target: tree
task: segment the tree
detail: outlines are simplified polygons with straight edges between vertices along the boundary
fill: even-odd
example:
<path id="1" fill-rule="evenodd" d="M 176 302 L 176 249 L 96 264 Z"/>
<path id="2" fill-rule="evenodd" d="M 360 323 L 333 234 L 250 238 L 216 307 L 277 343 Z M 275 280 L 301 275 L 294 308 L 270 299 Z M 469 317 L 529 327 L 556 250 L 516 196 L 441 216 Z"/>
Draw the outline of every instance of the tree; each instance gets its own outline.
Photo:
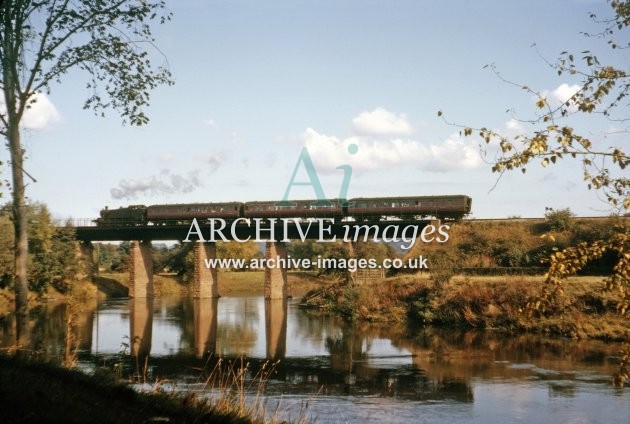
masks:
<path id="1" fill-rule="evenodd" d="M 117 110 L 125 122 L 135 125 L 147 124 L 148 118 L 142 110 L 149 104 L 149 91 L 159 85 L 173 83 L 166 68 L 152 66 L 147 48 L 154 43 L 149 23 L 156 21 L 162 23 L 171 18 L 162 0 L 14 0 L 0 2 L 0 85 L 3 92 L 5 108 L 0 114 L 0 132 L 7 139 L 10 155 L 12 176 L 13 224 L 15 235 L 15 273 L 16 314 L 18 325 L 17 333 L 18 341 L 26 328 L 28 283 L 27 274 L 28 241 L 25 196 L 25 175 L 29 176 L 24 167 L 25 151 L 21 142 L 20 125 L 25 113 L 33 104 L 41 93 L 49 93 L 53 85 L 70 72 L 76 70 L 85 71 L 88 77 L 87 89 L 90 91 L 83 107 L 101 115 L 109 108 Z"/>
<path id="2" fill-rule="evenodd" d="M 51 285 L 63 293 L 70 289 L 70 282 L 76 278 L 79 268 L 79 264 L 75 254 L 76 240 L 73 226 L 56 227 L 45 204 L 38 203 L 28 203 L 27 208 L 28 236 L 29 240 L 28 270 L 29 290 L 39 293 L 46 291 Z M 12 225 L 10 216 L 12 208 L 12 204 L 7 204 L 0 207 L 0 287 L 4 287 L 3 282 L 10 280 L 13 276 L 14 268 L 12 259 L 13 255 L 14 238 L 13 233 L 10 229 Z"/>
<path id="3" fill-rule="evenodd" d="M 464 136 L 478 135 L 486 146 L 498 146 L 498 154 L 492 164 L 492 170 L 500 174 L 519 169 L 524 173 L 531 162 L 538 160 L 543 167 L 552 166 L 564 160 L 577 160 L 584 170 L 584 179 L 589 189 L 602 193 L 614 212 L 630 212 L 630 180 L 624 172 L 630 162 L 630 158 L 621 147 L 602 143 L 601 139 L 597 140 L 590 134 L 581 133 L 574 124 L 575 118 L 590 119 L 595 116 L 602 116 L 615 124 L 625 126 L 630 120 L 627 109 L 630 90 L 630 72 L 609 64 L 602 64 L 596 55 L 589 51 L 581 51 L 581 59 L 572 52 L 563 51 L 555 63 L 546 62 L 560 77 L 564 75 L 579 79 L 579 88 L 569 99 L 558 105 L 548 100 L 544 91 L 537 91 L 526 85 L 516 83 L 504 78 L 492 64 L 490 68 L 502 81 L 520 88 L 529 95 L 535 97 L 537 113 L 533 118 L 521 121 L 531 124 L 536 130 L 515 135 L 507 135 L 486 127 L 476 128 L 461 125 Z M 530 313 L 544 313 L 546 309 L 563 291 L 563 280 L 583 268 L 590 261 L 597 260 L 605 254 L 612 254 L 617 257 L 611 276 L 604 278 L 605 288 L 617 294 L 619 313 L 627 317 L 630 311 L 630 227 L 621 226 L 607 238 L 578 244 L 553 253 L 549 259 L 550 265 L 541 297 L 530 304 Z M 628 27 L 630 23 L 630 1 L 609 0 L 613 16 L 602 19 L 594 15 L 590 16 L 603 27 L 600 33 L 586 35 L 599 37 L 604 40 L 612 52 L 625 51 L 630 47 L 628 40 Z M 618 384 L 623 384 L 630 374 L 630 349 L 626 349 Z M 630 128 L 624 127 L 621 132 L 627 134 Z"/>
<path id="4" fill-rule="evenodd" d="M 242 259 L 248 262 L 255 258 L 260 258 L 262 254 L 257 243 L 249 239 L 248 241 L 241 243 L 235 241 L 227 242 L 218 241 L 216 247 L 216 253 L 219 258 L 234 259 Z M 232 268 L 231 271 L 245 271 L 248 269 L 242 268 L 240 269 L 236 268 Z"/>
<path id="5" fill-rule="evenodd" d="M 623 171 L 630 163 L 630 158 L 621 147 L 603 147 L 601 142 L 593 142 L 591 136 L 580 134 L 571 124 L 571 117 L 601 115 L 613 122 L 624 125 L 630 120 L 626 108 L 630 92 L 630 73 L 625 70 L 602 64 L 596 55 L 589 51 L 582 51 L 582 65 L 572 52 L 563 51 L 555 63 L 546 62 L 559 76 L 566 75 L 580 78 L 579 89 L 568 99 L 559 105 L 548 101 L 546 91 L 537 91 L 526 85 L 513 82 L 504 78 L 493 65 L 488 65 L 501 81 L 520 88 L 529 95 L 536 97 L 537 114 L 532 118 L 521 120 L 538 128 L 534 131 L 520 133 L 516 135 L 506 135 L 488 127 L 476 128 L 462 126 L 465 137 L 477 134 L 487 145 L 496 144 L 499 148 L 498 157 L 492 162 L 492 171 L 499 173 L 519 169 L 524 173 L 531 162 L 538 159 L 543 167 L 551 166 L 567 158 L 579 160 L 584 170 L 584 179 L 590 188 L 602 193 L 614 211 L 630 211 L 630 180 Z M 603 25 L 602 33 L 586 35 L 604 37 L 612 51 L 623 51 L 630 47 L 630 42 L 621 43 L 616 40 L 626 38 L 630 19 L 630 1 L 610 0 L 615 16 L 599 21 L 595 15 L 590 16 Z M 622 132 L 627 134 L 630 129 L 625 127 Z M 437 116 L 443 116 L 441 110 Z"/>

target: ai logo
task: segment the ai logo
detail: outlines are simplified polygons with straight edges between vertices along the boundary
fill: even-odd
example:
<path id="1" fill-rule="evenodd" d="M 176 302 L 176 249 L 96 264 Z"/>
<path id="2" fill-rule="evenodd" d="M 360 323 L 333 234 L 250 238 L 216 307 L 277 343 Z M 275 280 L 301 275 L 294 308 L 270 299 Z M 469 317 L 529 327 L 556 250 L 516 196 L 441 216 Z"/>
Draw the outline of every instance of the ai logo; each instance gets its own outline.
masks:
<path id="1" fill-rule="evenodd" d="M 309 186 L 313 187 L 314 192 L 318 200 L 316 204 L 322 206 L 328 206 L 332 204 L 325 195 L 310 155 L 306 146 L 302 150 L 299 156 L 292 175 L 281 202 L 276 203 L 277 206 L 293 206 L 294 204 L 288 200 L 292 186 Z M 339 202 L 340 206 L 348 206 L 347 194 L 352 174 L 352 167 L 346 163 L 335 168 L 342 170 L 344 174 L 339 194 Z M 302 164 L 307 174 L 309 181 L 295 181 L 296 176 Z M 355 143 L 348 145 L 348 152 L 353 155 L 358 152 L 358 147 Z"/>

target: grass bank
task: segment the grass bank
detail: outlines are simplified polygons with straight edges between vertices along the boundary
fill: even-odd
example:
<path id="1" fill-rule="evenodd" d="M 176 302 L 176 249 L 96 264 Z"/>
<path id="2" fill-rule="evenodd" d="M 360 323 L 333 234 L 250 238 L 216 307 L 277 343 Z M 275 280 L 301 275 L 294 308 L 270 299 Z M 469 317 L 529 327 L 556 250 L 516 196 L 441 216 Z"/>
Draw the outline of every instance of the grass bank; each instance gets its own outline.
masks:
<path id="1" fill-rule="evenodd" d="M 260 296 L 264 295 L 264 272 L 219 272 L 218 281 L 218 288 L 221 296 Z M 327 279 L 318 277 L 313 273 L 306 272 L 290 271 L 288 275 L 289 292 L 292 297 L 300 297 L 312 290 L 318 289 L 329 284 Z"/>
<path id="2" fill-rule="evenodd" d="M 417 325 L 456 328 L 492 329 L 508 332 L 528 332 L 577 338 L 589 338 L 613 341 L 630 341 L 629 320 L 618 315 L 614 295 L 604 291 L 601 277 L 571 277 L 565 284 L 565 294 L 556 307 L 543 315 L 529 317 L 526 312 L 527 303 L 538 295 L 542 287 L 542 277 L 456 277 L 438 289 L 427 276 L 405 276 L 390 278 L 372 285 L 360 286 L 334 285 L 307 294 L 303 299 L 302 305 L 330 313 L 343 315 L 351 320 L 377 322 L 409 322 Z"/>
<path id="3" fill-rule="evenodd" d="M 109 292 L 100 285 L 94 282 L 85 280 L 76 282 L 68 293 L 61 293 L 52 287 L 48 287 L 46 291 L 42 293 L 29 292 L 28 296 L 29 304 L 29 309 L 33 309 L 46 303 L 52 301 L 66 301 L 72 298 L 79 301 L 86 301 L 97 298 L 102 298 L 111 297 Z M 13 312 L 15 307 L 15 297 L 12 289 L 7 287 L 0 289 L 0 319 L 4 316 Z M 121 296 L 126 296 L 126 287 L 123 295 Z M 123 293 L 122 289 L 119 293 Z"/>
<path id="4" fill-rule="evenodd" d="M 219 271 L 217 279 L 220 296 L 236 297 L 241 296 L 262 296 L 264 292 L 264 271 L 241 272 Z M 188 295 L 192 290 L 192 282 L 183 282 L 174 274 L 155 274 L 154 279 L 154 292 L 156 297 L 178 294 Z M 327 280 L 319 278 L 312 273 L 304 272 L 288 272 L 288 281 L 291 295 L 295 297 L 301 296 L 311 290 L 319 288 L 326 284 Z M 100 290 L 107 290 L 113 297 L 127 296 L 127 290 L 129 278 L 128 273 L 102 273 L 94 279 Z"/>
<path id="5" fill-rule="evenodd" d="M 83 301 L 99 298 L 128 297 L 129 273 L 101 273 L 93 277 L 92 281 L 84 280 L 75 282 L 70 292 L 64 294 L 50 287 L 43 294 L 29 293 L 29 307 L 33 308 L 52 300 L 64 300 L 70 297 L 76 300 Z M 221 296 L 262 296 L 264 292 L 264 272 L 218 272 L 218 288 Z M 154 279 L 154 292 L 156 297 L 161 297 L 173 295 L 188 295 L 191 291 L 191 283 L 182 282 L 175 274 L 155 274 Z M 290 294 L 294 297 L 300 297 L 308 292 L 327 285 L 328 281 L 308 272 L 288 272 Z M 0 317 L 12 312 L 14 308 L 14 293 L 8 288 L 0 289 Z"/>
<path id="6" fill-rule="evenodd" d="M 61 368 L 54 365 L 0 355 L 0 409 L 3 423 L 45 422 L 50 423 L 152 423 L 161 422 L 184 423 L 254 423 L 252 419 L 217 410 L 207 403 L 196 400 L 192 397 L 179 397 L 164 393 L 139 393 L 105 375 L 92 377 L 76 371 Z"/>

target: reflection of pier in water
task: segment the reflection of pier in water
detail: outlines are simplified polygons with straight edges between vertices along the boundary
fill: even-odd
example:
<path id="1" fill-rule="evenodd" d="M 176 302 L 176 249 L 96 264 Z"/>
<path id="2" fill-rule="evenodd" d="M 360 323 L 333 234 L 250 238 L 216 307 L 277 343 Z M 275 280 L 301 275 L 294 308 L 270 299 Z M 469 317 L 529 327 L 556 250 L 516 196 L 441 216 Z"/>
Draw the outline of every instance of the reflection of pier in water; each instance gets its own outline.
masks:
<path id="1" fill-rule="evenodd" d="M 246 299 L 236 304 L 233 310 L 219 314 L 218 300 L 214 299 L 197 299 L 191 301 L 194 318 L 194 329 L 187 344 L 193 347 L 188 353 L 180 352 L 172 356 L 156 356 L 151 358 L 150 367 L 166 378 L 175 378 L 185 370 L 212 370 L 220 357 L 224 361 L 239 361 L 239 355 L 251 351 L 258 328 L 247 325 L 262 320 L 258 308 L 264 304 L 265 358 L 247 357 L 253 376 L 263 367 L 269 367 L 268 360 L 277 361 L 272 379 L 291 385 L 291 392 L 295 394 L 310 394 L 320 392 L 327 395 L 368 395 L 392 397 L 413 400 L 470 402 L 474 399 L 469 381 L 456 378 L 436 378 L 417 366 L 412 355 L 404 355 L 395 359 L 409 363 L 382 367 L 378 361 L 387 361 L 392 358 L 376 357 L 369 353 L 373 336 L 361 328 L 344 325 L 337 334 L 325 338 L 325 348 L 329 355 L 313 357 L 287 357 L 287 334 L 288 306 L 286 300 L 266 300 L 262 301 Z M 270 384 L 266 390 L 268 395 L 281 395 L 287 390 L 284 385 Z M 296 324 L 309 326 L 307 322 Z"/>
<path id="2" fill-rule="evenodd" d="M 265 301 L 265 320 L 266 342 L 266 357 L 273 360 L 284 358 L 286 354 L 287 311 L 287 301 L 284 299 L 271 299 Z"/>
<path id="3" fill-rule="evenodd" d="M 195 354 L 197 358 L 201 358 L 207 354 L 212 354 L 216 351 L 217 331 L 217 324 L 218 302 L 218 298 L 198 298 L 193 300 L 194 324 L 194 338 Z"/>
<path id="4" fill-rule="evenodd" d="M 196 358 L 202 358 L 220 354 L 217 350 L 217 339 L 219 331 L 218 314 L 218 299 L 214 298 L 192 299 L 192 305 L 193 315 L 192 320 L 194 325 L 191 342 Z M 153 298 L 131 298 L 129 302 L 130 320 L 130 353 L 143 361 L 150 355 L 152 340 L 153 312 Z M 287 303 L 286 299 L 265 300 L 265 316 L 266 350 L 268 359 L 282 359 L 286 356 Z M 236 350 L 246 354 L 247 346 L 239 345 L 240 338 L 249 339 L 256 334 L 247 328 L 230 326 L 223 329 L 234 334 L 223 334 L 221 350 L 226 350 L 225 342 L 229 341 L 236 344 Z M 248 306 L 245 302 L 243 315 L 247 314 Z"/>
<path id="5" fill-rule="evenodd" d="M 150 354 L 152 339 L 153 313 L 153 298 L 134 298 L 129 300 L 130 320 L 130 351 L 133 356 L 143 362 L 147 359 Z"/>
<path id="6" fill-rule="evenodd" d="M 287 357 L 287 324 L 288 306 L 286 300 L 264 300 L 265 358 L 247 358 L 252 374 L 256 374 L 261 367 L 268 367 L 267 360 L 277 361 L 273 379 L 291 384 L 293 393 L 316 393 L 321 390 L 328 395 L 368 395 L 389 396 L 413 400 L 452 400 L 460 402 L 472 402 L 472 390 L 469 382 L 459 379 L 435 378 L 416 366 L 410 355 L 404 355 L 411 363 L 389 367 L 380 367 L 378 361 L 387 359 L 369 355 L 371 339 L 363 330 L 350 326 L 344 326 L 339 334 L 327 337 L 324 344 L 330 355 L 307 358 Z M 256 301 L 245 300 L 227 315 L 221 315 L 227 322 L 223 325 L 219 322 L 219 299 L 193 299 L 182 304 L 184 309 L 193 312 L 184 323 L 185 328 L 191 320 L 195 327 L 189 329 L 184 344 L 189 346 L 188 353 L 181 351 L 174 355 L 151 357 L 149 366 L 164 378 L 176 378 L 183 370 L 200 369 L 212 370 L 218 358 L 238 360 L 239 353 L 249 352 L 257 329 L 248 327 L 247 323 L 259 321 L 258 308 L 261 304 Z M 135 341 L 131 352 L 136 364 L 144 365 L 151 349 L 152 300 L 137 298 L 130 300 L 130 319 L 131 339 Z M 269 395 L 281 395 L 284 388 L 272 384 L 266 389 Z"/>

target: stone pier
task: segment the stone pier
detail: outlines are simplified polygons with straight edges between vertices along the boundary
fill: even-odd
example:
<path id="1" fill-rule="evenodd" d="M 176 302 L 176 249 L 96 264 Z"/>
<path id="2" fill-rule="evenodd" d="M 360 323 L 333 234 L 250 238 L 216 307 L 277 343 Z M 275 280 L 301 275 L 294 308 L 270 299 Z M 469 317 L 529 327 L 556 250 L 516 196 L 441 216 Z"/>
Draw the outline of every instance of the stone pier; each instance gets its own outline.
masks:
<path id="1" fill-rule="evenodd" d="M 286 244 L 281 242 L 268 242 L 266 244 L 266 258 L 268 262 L 271 259 L 276 265 L 273 267 L 266 266 L 265 270 L 265 280 L 264 293 L 265 299 L 285 299 L 289 297 L 289 292 L 286 266 L 287 254 Z M 284 266 L 278 266 L 278 259 L 284 259 Z"/>
<path id="2" fill-rule="evenodd" d="M 208 268 L 204 260 L 216 258 L 216 243 L 195 243 L 194 252 L 194 268 L 193 291 L 193 297 L 197 299 L 214 298 L 219 297 L 217 281 L 217 268 Z"/>
<path id="3" fill-rule="evenodd" d="M 136 241 L 132 241 L 130 247 L 130 256 L 129 267 L 130 271 L 129 286 L 129 297 L 136 298 L 148 298 L 153 297 L 154 292 L 153 287 L 153 263 L 151 253 L 151 241 L 146 241 L 140 242 Z"/>

